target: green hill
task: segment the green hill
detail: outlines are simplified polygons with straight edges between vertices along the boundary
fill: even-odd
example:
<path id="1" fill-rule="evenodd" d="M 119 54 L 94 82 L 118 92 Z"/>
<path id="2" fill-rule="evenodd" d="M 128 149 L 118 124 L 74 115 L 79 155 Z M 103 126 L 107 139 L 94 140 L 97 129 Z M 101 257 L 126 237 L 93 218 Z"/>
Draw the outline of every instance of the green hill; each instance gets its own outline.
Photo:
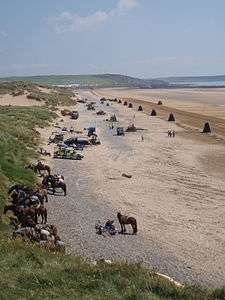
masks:
<path id="1" fill-rule="evenodd" d="M 5 82 L 5 81 L 9 82 L 16 81 L 25 81 L 34 83 L 38 84 L 57 85 L 78 85 L 81 87 L 130 87 L 147 88 L 151 88 L 164 86 L 168 86 L 168 84 L 161 80 L 148 80 L 135 78 L 133 77 L 116 74 L 98 74 L 96 75 L 51 75 L 20 77 L 14 77 L 0 78 L 0 82 Z"/>

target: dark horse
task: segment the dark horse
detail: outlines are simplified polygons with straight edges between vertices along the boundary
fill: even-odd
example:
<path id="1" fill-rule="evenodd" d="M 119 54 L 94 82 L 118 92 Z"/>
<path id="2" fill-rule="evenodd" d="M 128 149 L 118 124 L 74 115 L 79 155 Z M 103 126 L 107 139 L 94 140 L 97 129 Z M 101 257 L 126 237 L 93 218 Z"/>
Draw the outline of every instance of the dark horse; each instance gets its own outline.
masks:
<path id="1" fill-rule="evenodd" d="M 32 194 L 33 191 L 32 188 L 29 187 L 21 184 L 16 184 L 12 186 L 11 186 L 9 190 L 8 191 L 8 195 L 9 195 L 14 191 L 18 192 L 18 190 L 22 190 L 28 194 Z"/>
<path id="2" fill-rule="evenodd" d="M 47 165 L 45 165 L 40 162 L 39 162 L 35 165 L 36 164 L 31 164 L 26 167 L 27 169 L 31 169 L 32 170 L 36 173 L 39 173 L 41 176 L 41 171 L 47 171 L 48 175 L 52 174 L 51 173 L 51 170 L 49 166 Z"/>
<path id="3" fill-rule="evenodd" d="M 25 219 L 28 217 L 30 217 L 37 225 L 39 216 L 43 217 L 42 218 L 42 224 L 45 223 L 47 223 L 47 209 L 42 205 L 36 208 L 24 208 L 14 205 L 8 205 L 4 207 L 4 214 L 6 214 L 8 210 L 12 211 L 17 218 L 19 222 L 23 224 Z"/>
<path id="4" fill-rule="evenodd" d="M 126 232 L 125 224 L 130 224 L 132 226 L 133 230 L 133 234 L 137 234 L 137 222 L 135 218 L 133 217 L 128 217 L 123 215 L 119 212 L 117 215 L 117 217 L 121 226 L 121 232 L 122 234 Z"/>
<path id="5" fill-rule="evenodd" d="M 45 177 L 42 182 L 42 185 L 48 189 L 48 188 L 52 188 L 53 192 L 53 196 L 55 193 L 56 188 L 61 188 L 63 190 L 64 194 L 65 197 L 67 193 L 67 188 L 65 183 L 60 181 L 58 181 L 58 180 L 55 176 L 51 175 L 49 175 Z"/>

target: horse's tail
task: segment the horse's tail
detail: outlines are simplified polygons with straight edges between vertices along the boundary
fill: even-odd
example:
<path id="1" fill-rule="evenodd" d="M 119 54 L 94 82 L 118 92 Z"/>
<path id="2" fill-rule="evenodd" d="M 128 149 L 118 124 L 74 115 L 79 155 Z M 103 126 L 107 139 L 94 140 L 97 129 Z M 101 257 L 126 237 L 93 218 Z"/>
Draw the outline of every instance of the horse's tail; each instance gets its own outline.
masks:
<path id="1" fill-rule="evenodd" d="M 137 229 L 137 222 L 135 218 L 134 220 L 132 228 L 133 226 L 133 230 L 134 234 L 136 234 L 138 230 Z"/>

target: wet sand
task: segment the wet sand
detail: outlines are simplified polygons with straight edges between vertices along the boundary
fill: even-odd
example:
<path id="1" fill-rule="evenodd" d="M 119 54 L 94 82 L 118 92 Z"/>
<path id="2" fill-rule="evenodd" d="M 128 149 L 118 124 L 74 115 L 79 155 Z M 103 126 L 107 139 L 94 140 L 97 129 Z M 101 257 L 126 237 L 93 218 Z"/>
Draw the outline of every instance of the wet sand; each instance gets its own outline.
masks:
<path id="1" fill-rule="evenodd" d="M 225 184 L 225 170 L 224 163 L 225 143 L 214 136 L 205 136 L 184 126 L 168 123 L 165 119 L 157 117 L 149 117 L 145 112 L 137 112 L 137 108 L 129 109 L 120 104 L 114 103 L 107 107 L 98 103 L 98 107 L 106 111 L 108 115 L 115 113 L 119 120 L 119 125 L 127 126 L 133 122 L 138 126 L 147 130 L 127 134 L 123 137 L 117 137 L 104 120 L 106 116 L 96 116 L 96 112 L 87 111 L 84 105 L 80 104 L 75 108 L 80 110 L 80 118 L 76 121 L 66 119 L 65 123 L 67 127 L 73 123 L 77 130 L 97 125 L 97 132 L 102 142 L 101 146 L 94 146 L 84 151 L 84 159 L 80 161 L 56 160 L 52 159 L 53 172 L 58 172 L 64 175 L 68 186 L 68 196 L 51 197 L 48 207 L 50 216 L 49 221 L 58 224 L 60 234 L 69 246 L 70 251 L 77 253 L 93 260 L 101 258 L 134 262 L 141 262 L 149 268 L 168 275 L 183 283 L 196 284 L 213 287 L 224 285 L 225 273 L 223 266 L 225 259 L 224 247 L 225 243 L 225 206 L 224 202 Z M 110 238 L 104 238 L 95 234 L 94 226 L 97 220 L 104 222 L 113 218 L 117 227 L 120 228 L 115 216 L 118 211 L 138 218 L 138 236 L 126 235 L 120 235 Z M 93 96 L 90 92 L 81 92 L 84 98 L 97 101 L 98 97 Z M 175 130 L 177 134 L 175 139 L 167 137 L 167 129 Z M 122 173 L 133 174 L 131 179 L 121 177 Z M 144 141 L 140 141 L 143 134 Z"/>

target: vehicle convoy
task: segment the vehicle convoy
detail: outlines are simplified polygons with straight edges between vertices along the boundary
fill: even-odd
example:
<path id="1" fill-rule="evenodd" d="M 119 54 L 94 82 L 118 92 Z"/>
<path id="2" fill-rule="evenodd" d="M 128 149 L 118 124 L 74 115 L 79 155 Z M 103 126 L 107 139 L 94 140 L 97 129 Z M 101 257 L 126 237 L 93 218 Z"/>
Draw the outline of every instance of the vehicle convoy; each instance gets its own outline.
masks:
<path id="1" fill-rule="evenodd" d="M 63 159 L 64 159 L 81 160 L 83 157 L 83 155 L 82 155 L 75 150 L 75 149 L 71 147 L 63 148 L 56 147 L 54 150 L 54 154 L 53 156 L 54 158 Z"/>

